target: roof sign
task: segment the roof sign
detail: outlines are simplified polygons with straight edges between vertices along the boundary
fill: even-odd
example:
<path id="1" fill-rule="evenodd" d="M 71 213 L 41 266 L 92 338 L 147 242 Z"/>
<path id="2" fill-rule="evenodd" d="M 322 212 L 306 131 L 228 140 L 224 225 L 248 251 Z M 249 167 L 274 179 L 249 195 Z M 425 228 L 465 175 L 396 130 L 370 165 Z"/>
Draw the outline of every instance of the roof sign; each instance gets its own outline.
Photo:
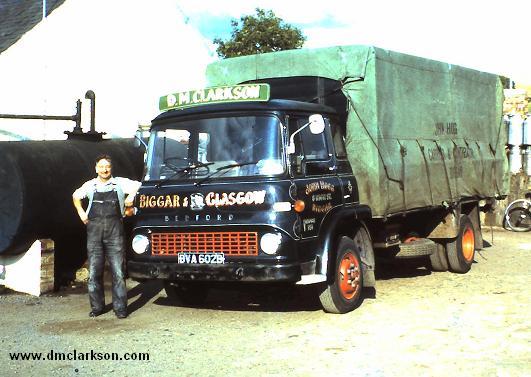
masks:
<path id="1" fill-rule="evenodd" d="M 160 97 L 159 104 L 159 110 L 164 111 L 175 109 L 182 109 L 207 104 L 252 101 L 268 101 L 270 96 L 270 89 L 269 84 L 262 84 L 244 84 L 232 86 L 213 87 L 190 91 L 179 92 Z"/>

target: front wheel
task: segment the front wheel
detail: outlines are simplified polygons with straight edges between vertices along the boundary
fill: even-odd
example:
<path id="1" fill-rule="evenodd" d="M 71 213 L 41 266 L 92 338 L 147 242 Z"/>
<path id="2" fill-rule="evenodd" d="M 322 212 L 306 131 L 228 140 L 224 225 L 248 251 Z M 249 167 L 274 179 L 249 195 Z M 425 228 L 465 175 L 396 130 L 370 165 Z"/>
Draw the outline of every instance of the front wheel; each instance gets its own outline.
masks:
<path id="1" fill-rule="evenodd" d="M 326 312 L 340 314 L 346 313 L 355 309 L 361 302 L 361 297 L 363 285 L 363 274 L 361 261 L 357 247 L 353 240 L 347 237 L 342 237 L 339 242 L 336 254 L 335 270 L 333 272 L 333 281 L 327 284 L 326 288 L 322 292 L 319 297 L 321 304 Z"/>

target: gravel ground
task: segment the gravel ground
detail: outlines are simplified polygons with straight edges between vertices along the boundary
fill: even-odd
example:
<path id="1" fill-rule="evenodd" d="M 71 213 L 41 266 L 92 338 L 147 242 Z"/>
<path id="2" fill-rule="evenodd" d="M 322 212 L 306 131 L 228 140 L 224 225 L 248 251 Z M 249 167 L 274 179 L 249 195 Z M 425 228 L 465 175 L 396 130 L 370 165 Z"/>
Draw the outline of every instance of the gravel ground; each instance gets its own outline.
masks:
<path id="1" fill-rule="evenodd" d="M 128 280 L 131 316 L 124 320 L 117 320 L 111 311 L 95 319 L 88 318 L 88 299 L 85 287 L 70 288 L 37 298 L 11 292 L 0 295 L 0 305 L 2 329 L 0 333 L 0 376 L 47 376 L 365 376 L 531 376 L 531 335 L 530 296 L 531 276 L 528 262 L 531 251 L 531 233 L 518 234 L 498 229 L 492 234 L 488 230 L 484 236 L 490 245 L 476 255 L 476 262 L 469 274 L 431 273 L 421 266 L 379 266 L 376 293 L 369 291 L 361 307 L 346 315 L 331 315 L 323 312 L 307 287 L 296 289 L 285 287 L 222 291 L 213 290 L 207 303 L 201 308 L 184 307 L 168 300 L 159 283 L 138 284 Z M 44 358 L 52 351 L 72 357 L 75 351 L 77 360 L 11 360 L 10 353 L 17 352 L 41 353 Z M 149 360 L 83 360 L 92 352 L 95 359 L 102 359 L 114 351 L 123 358 L 128 353 L 149 353 Z"/>

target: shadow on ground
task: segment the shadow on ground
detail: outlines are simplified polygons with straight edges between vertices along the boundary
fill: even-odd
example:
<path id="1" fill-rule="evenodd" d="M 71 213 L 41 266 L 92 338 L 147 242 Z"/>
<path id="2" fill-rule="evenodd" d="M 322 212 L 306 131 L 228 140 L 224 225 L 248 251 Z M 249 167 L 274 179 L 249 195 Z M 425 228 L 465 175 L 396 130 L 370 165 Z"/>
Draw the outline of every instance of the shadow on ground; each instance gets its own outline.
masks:
<path id="1" fill-rule="evenodd" d="M 157 305 L 167 306 L 198 307 L 205 309 L 243 311 L 282 312 L 305 311 L 315 311 L 322 310 L 318 299 L 316 287 L 308 286 L 297 286 L 286 284 L 241 284 L 239 285 L 227 285 L 210 289 L 207 299 L 203 304 L 195 306 L 183 304 L 184 303 L 162 296 L 157 298 L 154 302 Z"/>
<path id="2" fill-rule="evenodd" d="M 377 280 L 388 280 L 398 278 L 413 278 L 432 274 L 429 268 L 429 259 L 418 258 L 418 259 L 395 261 L 389 261 L 381 260 L 377 261 L 375 272 Z"/>

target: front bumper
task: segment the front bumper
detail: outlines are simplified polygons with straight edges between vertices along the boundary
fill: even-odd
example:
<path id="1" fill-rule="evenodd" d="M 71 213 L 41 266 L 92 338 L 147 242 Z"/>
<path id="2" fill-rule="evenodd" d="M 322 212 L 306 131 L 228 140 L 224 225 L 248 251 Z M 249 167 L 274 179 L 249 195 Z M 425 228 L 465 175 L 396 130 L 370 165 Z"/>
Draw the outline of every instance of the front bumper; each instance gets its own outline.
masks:
<path id="1" fill-rule="evenodd" d="M 127 265 L 129 278 L 138 279 L 186 280 L 209 281 L 236 281 L 259 282 L 298 282 L 301 278 L 301 264 L 266 265 L 260 264 L 230 263 L 219 265 L 185 265 L 177 263 L 166 263 L 128 261 Z"/>

